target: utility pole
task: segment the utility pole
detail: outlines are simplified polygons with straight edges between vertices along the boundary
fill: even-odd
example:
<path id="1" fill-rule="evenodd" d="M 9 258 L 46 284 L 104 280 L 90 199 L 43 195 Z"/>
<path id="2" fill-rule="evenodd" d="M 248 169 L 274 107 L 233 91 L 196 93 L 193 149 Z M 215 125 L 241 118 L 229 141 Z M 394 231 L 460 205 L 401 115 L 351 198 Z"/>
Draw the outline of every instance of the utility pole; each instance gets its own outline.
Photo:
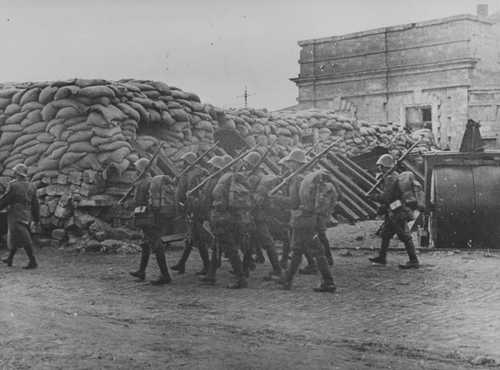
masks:
<path id="1" fill-rule="evenodd" d="M 248 106 L 248 97 L 251 96 L 256 95 L 254 94 L 248 94 L 248 91 L 247 86 L 245 86 L 244 93 L 243 95 L 237 97 L 239 98 L 243 97 L 244 99 L 244 107 L 247 108 Z"/>

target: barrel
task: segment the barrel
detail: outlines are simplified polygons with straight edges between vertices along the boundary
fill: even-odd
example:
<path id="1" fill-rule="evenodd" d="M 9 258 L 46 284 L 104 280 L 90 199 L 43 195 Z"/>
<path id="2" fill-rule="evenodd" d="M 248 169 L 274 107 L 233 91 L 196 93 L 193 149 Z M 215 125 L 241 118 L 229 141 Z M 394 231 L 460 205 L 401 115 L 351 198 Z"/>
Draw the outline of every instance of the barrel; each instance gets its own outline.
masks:
<path id="1" fill-rule="evenodd" d="M 442 248 L 500 248 L 500 167 L 495 165 L 473 166 L 465 166 L 443 166 L 433 167 L 430 190 L 431 202 L 433 209 L 430 220 L 431 236 L 434 242 L 435 247 Z"/>

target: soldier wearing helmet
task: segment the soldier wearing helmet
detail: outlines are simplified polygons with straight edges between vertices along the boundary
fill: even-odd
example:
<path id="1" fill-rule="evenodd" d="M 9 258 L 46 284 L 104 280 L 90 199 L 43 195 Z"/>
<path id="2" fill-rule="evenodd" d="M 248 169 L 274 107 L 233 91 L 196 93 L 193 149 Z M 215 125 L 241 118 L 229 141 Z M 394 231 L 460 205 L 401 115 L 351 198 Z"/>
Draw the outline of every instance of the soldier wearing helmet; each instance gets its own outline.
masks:
<path id="1" fill-rule="evenodd" d="M 185 273 L 185 266 L 193 247 L 198 249 L 203 265 L 203 269 L 195 274 L 199 275 L 204 275 L 208 272 L 209 262 L 209 257 L 206 238 L 202 228 L 203 220 L 201 209 L 196 194 L 187 198 L 187 192 L 192 189 L 200 183 L 207 172 L 204 168 L 199 165 L 192 166 L 195 162 L 197 158 L 196 154 L 192 152 L 187 152 L 180 157 L 182 168 L 184 171 L 189 166 L 193 167 L 185 173 L 179 180 L 177 185 L 175 198 L 178 209 L 178 213 L 184 215 L 190 237 L 186 244 L 181 257 L 177 264 L 171 267 L 174 270 L 181 274 Z"/>
<path id="2" fill-rule="evenodd" d="M 405 264 L 399 267 L 403 269 L 418 268 L 419 264 L 414 244 L 409 230 L 408 223 L 412 218 L 412 212 L 401 200 L 401 192 L 398 183 L 398 173 L 394 170 L 384 178 L 382 194 L 372 195 L 371 199 L 381 204 L 380 212 L 385 218 L 380 233 L 382 239 L 379 256 L 370 258 L 371 262 L 382 265 L 386 265 L 386 257 L 390 241 L 396 233 L 400 240 L 404 243 L 406 251 L 409 257 L 409 261 Z M 379 170 L 382 174 L 392 170 L 395 164 L 394 158 L 390 154 L 385 154 L 380 157 L 376 163 Z"/>
<path id="3" fill-rule="evenodd" d="M 252 231 L 250 238 L 251 252 L 256 253 L 259 261 L 265 262 L 262 254 L 261 247 L 265 250 L 272 267 L 272 270 L 265 279 L 269 280 L 274 277 L 279 278 L 281 274 L 281 268 L 275 247 L 275 243 L 269 228 L 270 218 L 269 220 L 270 207 L 266 191 L 261 191 L 262 188 L 261 183 L 266 175 L 261 168 L 257 167 L 261 161 L 262 157 L 260 153 L 256 152 L 251 152 L 243 159 L 249 172 L 248 179 L 249 188 L 253 197 L 253 205 L 251 213 L 256 227 Z M 250 256 L 245 256 L 247 257 L 245 262 L 250 263 Z M 248 269 L 252 266 L 246 265 L 245 268 Z"/>
<path id="4" fill-rule="evenodd" d="M 7 208 L 8 230 L 8 238 L 7 242 L 10 250 L 8 257 L 2 260 L 9 266 L 12 266 L 14 256 L 19 247 L 23 247 L 29 259 L 29 263 L 23 268 L 28 269 L 33 269 L 37 267 L 37 263 L 33 251 L 33 244 L 30 229 L 31 222 L 39 223 L 39 204 L 35 187 L 32 183 L 28 181 L 28 168 L 23 164 L 18 164 L 13 168 L 14 180 L 10 182 L 5 193 L 0 197 L 0 209 Z"/>
<path id="5" fill-rule="evenodd" d="M 137 227 L 143 230 L 144 240 L 141 246 L 141 256 L 139 270 L 130 273 L 130 275 L 138 278 L 138 281 L 144 281 L 146 276 L 146 270 L 150 257 L 152 251 L 155 254 L 160 271 L 160 277 L 156 280 L 152 281 L 151 284 L 156 285 L 161 285 L 171 283 L 171 278 L 168 269 L 162 244 L 160 239 L 163 234 L 163 223 L 153 213 L 150 202 L 150 190 L 153 179 L 149 171 L 147 170 L 151 160 L 145 158 L 141 158 L 134 163 L 137 173 L 140 177 L 135 185 L 135 189 L 133 202 L 135 222 Z"/>

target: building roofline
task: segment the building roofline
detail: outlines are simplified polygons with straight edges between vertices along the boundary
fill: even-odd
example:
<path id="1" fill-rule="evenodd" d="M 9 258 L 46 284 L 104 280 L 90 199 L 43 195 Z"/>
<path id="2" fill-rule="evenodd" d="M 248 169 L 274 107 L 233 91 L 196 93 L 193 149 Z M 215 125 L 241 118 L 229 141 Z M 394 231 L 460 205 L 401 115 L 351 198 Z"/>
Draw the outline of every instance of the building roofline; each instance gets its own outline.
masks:
<path id="1" fill-rule="evenodd" d="M 419 22 L 403 24 L 394 26 L 384 27 L 341 35 L 319 38 L 302 40 L 298 41 L 298 46 L 303 46 L 313 44 L 350 39 L 388 32 L 396 32 L 408 29 L 426 27 L 446 23 L 461 21 L 466 20 L 485 24 L 489 25 L 493 25 L 495 22 L 482 17 L 468 14 L 463 14 L 454 16 Z"/>

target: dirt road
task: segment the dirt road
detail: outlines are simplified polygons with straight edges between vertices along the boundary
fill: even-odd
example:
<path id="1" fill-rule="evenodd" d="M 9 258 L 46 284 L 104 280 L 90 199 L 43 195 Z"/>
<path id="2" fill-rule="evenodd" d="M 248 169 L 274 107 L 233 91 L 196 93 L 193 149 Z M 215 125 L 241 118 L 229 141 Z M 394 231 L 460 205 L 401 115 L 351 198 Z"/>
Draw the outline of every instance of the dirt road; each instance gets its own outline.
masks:
<path id="1" fill-rule="evenodd" d="M 136 267 L 138 256 L 96 255 L 81 255 L 49 249 L 39 251 L 40 269 L 26 272 L 19 267 L 26 261 L 21 252 L 12 269 L 0 265 L 0 369 L 292 369 L 459 369 L 497 367 L 500 362 L 500 255 L 490 255 L 483 252 L 433 252 L 422 254 L 423 268 L 417 271 L 399 271 L 396 263 L 406 260 L 402 253 L 392 253 L 387 267 L 375 267 L 367 263 L 368 250 L 335 250 L 334 276 L 339 289 L 337 294 L 318 294 L 311 291 L 319 277 L 299 275 L 293 291 L 281 291 L 272 283 L 261 280 L 270 267 L 261 264 L 251 280 L 249 289 L 233 291 L 224 288 L 231 278 L 228 263 L 224 264 L 216 286 L 200 285 L 193 273 L 199 268 L 199 257 L 193 254 L 186 275 L 176 275 L 172 284 L 165 287 L 156 287 L 134 281 L 127 273 Z M 169 264 L 173 264 L 180 252 L 168 252 Z M 156 276 L 156 267 L 152 262 L 148 272 L 150 279 Z M 336 246 L 350 242 L 348 236 Z"/>

